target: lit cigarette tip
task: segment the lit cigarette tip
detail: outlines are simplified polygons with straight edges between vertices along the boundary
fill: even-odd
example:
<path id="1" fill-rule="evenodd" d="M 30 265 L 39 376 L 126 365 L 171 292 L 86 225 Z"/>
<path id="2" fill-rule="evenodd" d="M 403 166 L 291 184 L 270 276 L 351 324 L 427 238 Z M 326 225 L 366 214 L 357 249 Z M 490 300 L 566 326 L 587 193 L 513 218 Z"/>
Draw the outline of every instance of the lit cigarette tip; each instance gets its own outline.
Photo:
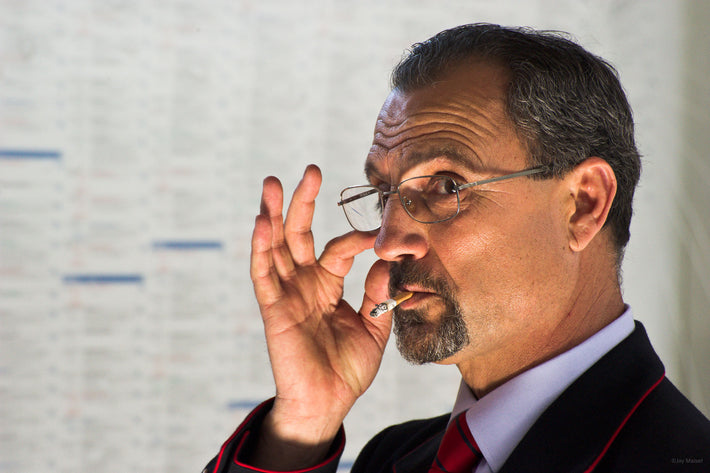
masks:
<path id="1" fill-rule="evenodd" d="M 413 296 L 413 292 L 403 292 L 391 299 L 385 301 L 376 305 L 370 313 L 370 317 L 376 318 L 389 311 L 393 309 L 398 305 L 407 300 Z"/>

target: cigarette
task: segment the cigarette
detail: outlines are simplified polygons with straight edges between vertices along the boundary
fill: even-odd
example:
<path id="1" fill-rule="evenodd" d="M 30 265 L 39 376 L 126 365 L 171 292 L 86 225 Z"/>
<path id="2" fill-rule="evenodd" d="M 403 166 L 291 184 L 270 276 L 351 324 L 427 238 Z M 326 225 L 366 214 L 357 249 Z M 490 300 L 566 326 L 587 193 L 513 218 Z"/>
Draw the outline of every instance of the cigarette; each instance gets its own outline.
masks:
<path id="1" fill-rule="evenodd" d="M 369 314 L 371 317 L 376 318 L 389 311 L 393 309 L 398 305 L 407 300 L 413 296 L 413 292 L 404 292 L 391 299 L 385 301 L 376 305 L 374 309 Z"/>

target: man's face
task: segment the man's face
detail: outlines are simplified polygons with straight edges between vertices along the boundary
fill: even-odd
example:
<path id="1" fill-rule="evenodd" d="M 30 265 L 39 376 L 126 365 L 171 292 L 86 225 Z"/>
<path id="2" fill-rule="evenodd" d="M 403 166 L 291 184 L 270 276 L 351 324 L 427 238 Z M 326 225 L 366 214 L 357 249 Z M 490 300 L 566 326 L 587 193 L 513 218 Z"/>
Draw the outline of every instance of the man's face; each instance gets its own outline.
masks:
<path id="1" fill-rule="evenodd" d="M 390 292 L 413 291 L 415 295 L 395 309 L 394 322 L 399 348 L 405 358 L 415 363 L 434 362 L 457 363 L 476 358 L 515 356 L 516 351 L 534 349 L 525 341 L 540 340 L 539 334 L 548 333 L 556 322 L 551 314 L 561 314 L 573 296 L 567 269 L 573 260 L 569 256 L 567 217 L 570 211 L 558 179 L 535 180 L 523 177 L 474 187 L 461 192 L 461 213 L 450 221 L 424 225 L 409 218 L 396 197 L 388 200 L 383 213 L 383 222 L 374 248 L 379 257 L 390 262 Z M 500 67 L 476 63 L 455 69 L 432 86 L 408 93 L 392 92 L 385 103 L 377 120 L 373 144 L 367 159 L 366 168 L 371 183 L 388 188 L 410 177 L 441 174 L 451 176 L 459 184 L 519 171 L 528 167 L 526 150 L 505 113 L 506 71 Z"/>

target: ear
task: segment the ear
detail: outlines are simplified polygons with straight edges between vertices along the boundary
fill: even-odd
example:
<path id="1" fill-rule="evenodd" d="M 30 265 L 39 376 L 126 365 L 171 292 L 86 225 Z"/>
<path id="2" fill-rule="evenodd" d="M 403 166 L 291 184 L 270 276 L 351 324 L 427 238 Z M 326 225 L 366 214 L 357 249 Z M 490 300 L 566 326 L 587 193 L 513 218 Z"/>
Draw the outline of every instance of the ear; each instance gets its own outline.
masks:
<path id="1" fill-rule="evenodd" d="M 612 168 L 605 160 L 597 157 L 591 157 L 576 166 L 564 180 L 568 180 L 570 192 L 575 204 L 574 211 L 569 220 L 569 242 L 571 250 L 578 252 L 583 250 L 601 230 L 606 220 L 616 192 L 617 186 L 616 178 Z"/>

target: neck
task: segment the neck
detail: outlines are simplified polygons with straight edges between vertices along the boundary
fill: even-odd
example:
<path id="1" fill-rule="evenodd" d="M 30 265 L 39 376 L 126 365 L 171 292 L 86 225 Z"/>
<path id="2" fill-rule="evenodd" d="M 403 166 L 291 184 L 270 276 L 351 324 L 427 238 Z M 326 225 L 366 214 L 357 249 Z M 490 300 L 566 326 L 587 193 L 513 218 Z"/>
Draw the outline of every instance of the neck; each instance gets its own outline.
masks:
<path id="1" fill-rule="evenodd" d="M 516 337 L 492 352 L 463 358 L 457 361 L 457 365 L 465 381 L 478 399 L 520 373 L 530 369 L 576 346 L 592 336 L 621 315 L 625 309 L 616 271 L 613 264 L 603 270 L 598 262 L 593 269 L 583 272 L 584 277 L 579 277 L 567 303 L 556 306 L 551 304 L 543 310 L 543 315 L 525 326 L 525 335 Z"/>

